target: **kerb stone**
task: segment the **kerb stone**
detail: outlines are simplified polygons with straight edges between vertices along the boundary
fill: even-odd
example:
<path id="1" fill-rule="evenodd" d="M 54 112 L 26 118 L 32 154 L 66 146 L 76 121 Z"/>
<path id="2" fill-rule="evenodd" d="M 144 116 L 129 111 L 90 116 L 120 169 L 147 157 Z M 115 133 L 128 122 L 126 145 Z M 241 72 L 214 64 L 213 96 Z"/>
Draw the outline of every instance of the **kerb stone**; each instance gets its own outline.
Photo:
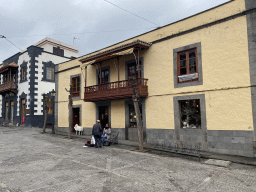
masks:
<path id="1" fill-rule="evenodd" d="M 210 159 L 204 162 L 206 164 L 219 166 L 223 167 L 227 167 L 232 163 L 230 161 L 218 160 L 212 159 Z"/>

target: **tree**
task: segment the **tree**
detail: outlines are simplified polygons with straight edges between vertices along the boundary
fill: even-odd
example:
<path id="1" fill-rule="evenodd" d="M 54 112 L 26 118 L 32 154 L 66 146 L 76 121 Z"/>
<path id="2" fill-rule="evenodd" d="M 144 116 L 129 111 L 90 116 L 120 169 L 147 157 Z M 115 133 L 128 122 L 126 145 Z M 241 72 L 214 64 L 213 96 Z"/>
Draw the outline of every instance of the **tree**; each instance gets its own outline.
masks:
<path id="1" fill-rule="evenodd" d="M 68 90 L 65 88 L 67 92 L 69 92 L 68 100 L 69 100 L 68 104 L 69 116 L 69 125 L 68 134 L 68 138 L 71 139 L 71 134 L 73 121 L 72 116 L 72 107 L 73 103 L 72 96 L 72 84 L 70 84 L 70 90 Z"/>
<path id="2" fill-rule="evenodd" d="M 133 93 L 132 99 L 134 104 L 134 106 L 136 117 L 137 124 L 138 138 L 139 146 L 139 150 L 143 150 L 143 128 L 142 123 L 141 114 L 139 106 L 139 101 L 140 97 L 138 93 L 138 88 L 137 90 L 138 84 L 142 83 L 141 82 L 141 79 L 137 79 L 136 77 L 129 79 L 129 83 L 132 87 Z"/>

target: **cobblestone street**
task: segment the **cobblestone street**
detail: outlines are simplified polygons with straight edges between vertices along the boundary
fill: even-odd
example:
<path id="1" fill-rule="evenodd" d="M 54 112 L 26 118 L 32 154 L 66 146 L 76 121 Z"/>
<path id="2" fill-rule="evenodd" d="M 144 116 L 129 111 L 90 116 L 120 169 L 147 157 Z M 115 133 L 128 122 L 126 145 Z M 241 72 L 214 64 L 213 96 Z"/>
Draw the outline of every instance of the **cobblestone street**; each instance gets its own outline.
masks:
<path id="1" fill-rule="evenodd" d="M 18 127 L 0 127 L 0 192 L 5 192 L 9 191 L 13 192 L 24 191 L 28 192 L 47 191 L 62 192 L 67 191 L 71 192 L 76 191 L 82 192 L 87 191 L 115 191 L 119 192 L 124 191 L 198 191 L 239 191 L 243 192 L 248 191 L 256 191 L 256 167 L 237 164 L 232 164 L 227 168 L 204 164 L 190 159 L 159 155 L 150 153 L 145 153 L 129 150 L 133 147 L 127 147 L 121 148 L 117 147 L 91 148 L 83 148 L 85 141 L 81 139 L 73 139 L 69 140 L 64 136 L 48 134 L 41 134 L 42 129 Z"/>

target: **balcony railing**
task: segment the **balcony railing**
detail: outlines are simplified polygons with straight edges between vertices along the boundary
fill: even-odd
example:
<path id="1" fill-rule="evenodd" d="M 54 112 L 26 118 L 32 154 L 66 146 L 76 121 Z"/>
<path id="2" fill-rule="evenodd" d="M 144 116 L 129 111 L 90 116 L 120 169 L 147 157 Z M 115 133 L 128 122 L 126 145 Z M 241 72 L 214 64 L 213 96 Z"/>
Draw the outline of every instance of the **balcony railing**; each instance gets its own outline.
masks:
<path id="1" fill-rule="evenodd" d="M 0 84 L 0 93 L 1 95 L 5 94 L 9 92 L 15 93 L 17 90 L 17 83 L 13 80 L 6 82 L 2 84 Z"/>
<path id="2" fill-rule="evenodd" d="M 133 94 L 132 86 L 132 82 L 127 80 L 123 80 L 125 81 L 118 81 L 105 84 L 96 85 L 87 87 L 85 87 L 84 100 L 85 101 L 94 101 L 109 100 L 116 99 L 131 98 Z M 148 96 L 148 88 L 147 83 L 148 79 L 139 78 L 141 79 L 136 79 L 134 83 L 138 84 L 137 85 L 137 90 L 140 97 L 144 97 Z"/>

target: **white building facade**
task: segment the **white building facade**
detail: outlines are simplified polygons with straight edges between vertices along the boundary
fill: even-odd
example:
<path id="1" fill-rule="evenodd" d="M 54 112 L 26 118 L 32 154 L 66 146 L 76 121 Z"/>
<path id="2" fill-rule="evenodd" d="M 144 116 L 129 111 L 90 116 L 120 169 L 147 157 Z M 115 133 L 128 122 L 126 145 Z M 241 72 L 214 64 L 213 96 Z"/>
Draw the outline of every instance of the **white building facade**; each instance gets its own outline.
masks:
<path id="1" fill-rule="evenodd" d="M 0 122 L 2 123 L 23 124 L 27 127 L 43 127 L 44 119 L 44 109 L 43 105 L 44 103 L 42 94 L 46 94 L 49 100 L 54 100 L 50 93 L 55 89 L 55 78 L 54 80 L 55 65 L 72 59 L 78 57 L 79 57 L 77 48 L 50 38 L 46 38 L 29 47 L 25 50 L 16 54 L 5 60 L 0 68 Z M 53 124 L 53 106 L 49 111 L 47 123 L 49 125 Z"/>

